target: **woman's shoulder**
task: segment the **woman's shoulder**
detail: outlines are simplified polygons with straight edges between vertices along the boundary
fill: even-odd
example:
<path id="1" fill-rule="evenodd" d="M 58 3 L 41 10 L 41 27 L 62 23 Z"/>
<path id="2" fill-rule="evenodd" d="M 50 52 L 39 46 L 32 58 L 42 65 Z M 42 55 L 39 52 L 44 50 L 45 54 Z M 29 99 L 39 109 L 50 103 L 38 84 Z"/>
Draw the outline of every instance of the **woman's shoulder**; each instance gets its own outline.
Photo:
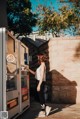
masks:
<path id="1" fill-rule="evenodd" d="M 43 63 L 42 61 L 41 66 L 45 67 L 46 66 L 44 61 Z"/>
<path id="2" fill-rule="evenodd" d="M 45 62 L 42 62 L 41 65 L 45 65 Z"/>

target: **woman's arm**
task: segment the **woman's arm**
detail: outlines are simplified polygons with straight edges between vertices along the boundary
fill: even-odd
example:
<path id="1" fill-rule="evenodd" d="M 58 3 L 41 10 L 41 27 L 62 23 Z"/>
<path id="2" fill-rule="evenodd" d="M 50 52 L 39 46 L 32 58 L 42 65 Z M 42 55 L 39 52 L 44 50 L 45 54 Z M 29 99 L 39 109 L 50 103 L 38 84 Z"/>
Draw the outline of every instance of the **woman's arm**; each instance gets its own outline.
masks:
<path id="1" fill-rule="evenodd" d="M 29 69 L 29 72 L 34 75 L 35 75 L 35 72 L 33 70 Z"/>
<path id="2" fill-rule="evenodd" d="M 36 72 L 30 69 L 27 70 L 32 74 L 35 75 Z M 27 67 L 24 68 L 27 69 Z"/>

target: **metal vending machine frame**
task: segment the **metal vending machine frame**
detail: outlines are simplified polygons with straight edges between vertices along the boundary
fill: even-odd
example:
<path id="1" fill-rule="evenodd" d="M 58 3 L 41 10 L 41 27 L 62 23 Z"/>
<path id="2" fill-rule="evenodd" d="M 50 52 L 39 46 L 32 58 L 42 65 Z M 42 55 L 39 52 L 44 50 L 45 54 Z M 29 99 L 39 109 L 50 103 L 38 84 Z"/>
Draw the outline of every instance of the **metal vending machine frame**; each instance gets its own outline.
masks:
<path id="1" fill-rule="evenodd" d="M 10 32 L 7 32 L 7 37 L 8 37 L 6 41 L 6 46 L 7 44 L 6 49 L 6 66 L 7 74 L 6 89 L 6 93 L 7 105 L 7 109 L 9 116 L 9 118 L 16 117 L 18 116 L 20 112 L 20 108 L 19 95 L 19 86 L 18 84 L 19 78 L 18 74 L 19 76 L 18 68 L 19 70 L 18 59 L 18 40 L 16 39 L 15 38 Z"/>
<path id="2" fill-rule="evenodd" d="M 29 67 L 29 52 L 27 46 L 26 48 L 26 44 L 25 46 L 22 42 L 19 42 L 19 55 L 20 53 L 19 57 L 20 69 L 19 74 L 21 82 L 20 80 L 19 84 L 20 82 L 20 112 L 23 112 L 30 107 L 30 95 L 29 92 L 30 94 L 29 89 L 29 75 L 28 71 Z"/>
<path id="3" fill-rule="evenodd" d="M 29 108 L 30 104 L 29 87 L 29 73 L 28 75 L 29 62 L 25 65 L 26 64 L 21 64 L 21 59 L 20 61 L 21 56 L 20 47 L 23 46 L 25 47 L 27 55 L 28 53 L 28 48 L 14 37 L 11 33 L 6 30 L 6 28 L 0 28 L 0 68 L 1 66 L 0 75 L 0 117 L 3 119 L 13 119 L 20 115 L 22 113 Z M 25 87 L 23 88 L 21 83 L 22 79 L 21 79 L 24 74 L 25 79 L 27 87 L 27 88 Z M 22 72 L 22 67 L 27 67 L 27 70 L 23 71 Z M 23 62 L 26 61 L 25 55 L 23 54 L 24 57 Z M 26 95 L 21 95 L 24 94 Z M 22 74 L 23 72 L 23 75 Z M 25 101 L 22 101 L 23 100 Z"/>
<path id="4" fill-rule="evenodd" d="M 6 108 L 6 101 L 7 103 L 6 98 L 6 77 L 7 79 L 6 74 L 6 44 L 5 46 L 6 33 L 5 35 L 6 29 L 4 28 L 0 28 L 0 117 L 5 119 L 6 118 L 7 119 L 8 117 L 8 113 L 5 111 L 7 111 Z"/>

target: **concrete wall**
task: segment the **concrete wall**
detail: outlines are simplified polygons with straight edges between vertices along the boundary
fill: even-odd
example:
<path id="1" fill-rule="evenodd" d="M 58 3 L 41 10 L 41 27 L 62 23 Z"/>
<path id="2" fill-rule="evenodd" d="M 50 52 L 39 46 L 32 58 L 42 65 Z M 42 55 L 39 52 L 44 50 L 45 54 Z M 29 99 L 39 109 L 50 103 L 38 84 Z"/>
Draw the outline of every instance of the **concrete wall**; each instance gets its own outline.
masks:
<path id="1" fill-rule="evenodd" d="M 56 38 L 50 39 L 49 44 L 48 42 L 49 56 L 49 65 L 50 63 L 49 68 L 51 69 L 49 69 L 51 73 L 50 74 L 52 86 L 52 101 L 58 103 L 80 103 L 80 37 L 64 37 L 66 38 L 61 37 L 60 38 Z"/>

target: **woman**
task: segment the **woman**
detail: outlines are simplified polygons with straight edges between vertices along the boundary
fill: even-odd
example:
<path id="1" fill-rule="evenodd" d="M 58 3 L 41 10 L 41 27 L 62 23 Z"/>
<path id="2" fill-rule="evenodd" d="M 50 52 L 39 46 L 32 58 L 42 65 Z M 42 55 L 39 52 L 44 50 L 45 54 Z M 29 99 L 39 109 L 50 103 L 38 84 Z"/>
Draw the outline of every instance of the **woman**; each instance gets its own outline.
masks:
<path id="1" fill-rule="evenodd" d="M 29 68 L 30 73 L 34 74 L 36 79 L 37 79 L 37 91 L 39 95 L 40 102 L 41 106 L 41 113 L 40 111 L 39 116 L 43 116 L 48 115 L 51 109 L 51 107 L 47 106 L 46 107 L 45 100 L 44 92 L 45 88 L 46 76 L 46 67 L 45 63 L 47 59 L 47 57 L 45 55 L 41 54 L 39 54 L 38 57 L 38 61 L 40 65 L 36 70 L 36 72 L 35 72 L 30 69 Z"/>

